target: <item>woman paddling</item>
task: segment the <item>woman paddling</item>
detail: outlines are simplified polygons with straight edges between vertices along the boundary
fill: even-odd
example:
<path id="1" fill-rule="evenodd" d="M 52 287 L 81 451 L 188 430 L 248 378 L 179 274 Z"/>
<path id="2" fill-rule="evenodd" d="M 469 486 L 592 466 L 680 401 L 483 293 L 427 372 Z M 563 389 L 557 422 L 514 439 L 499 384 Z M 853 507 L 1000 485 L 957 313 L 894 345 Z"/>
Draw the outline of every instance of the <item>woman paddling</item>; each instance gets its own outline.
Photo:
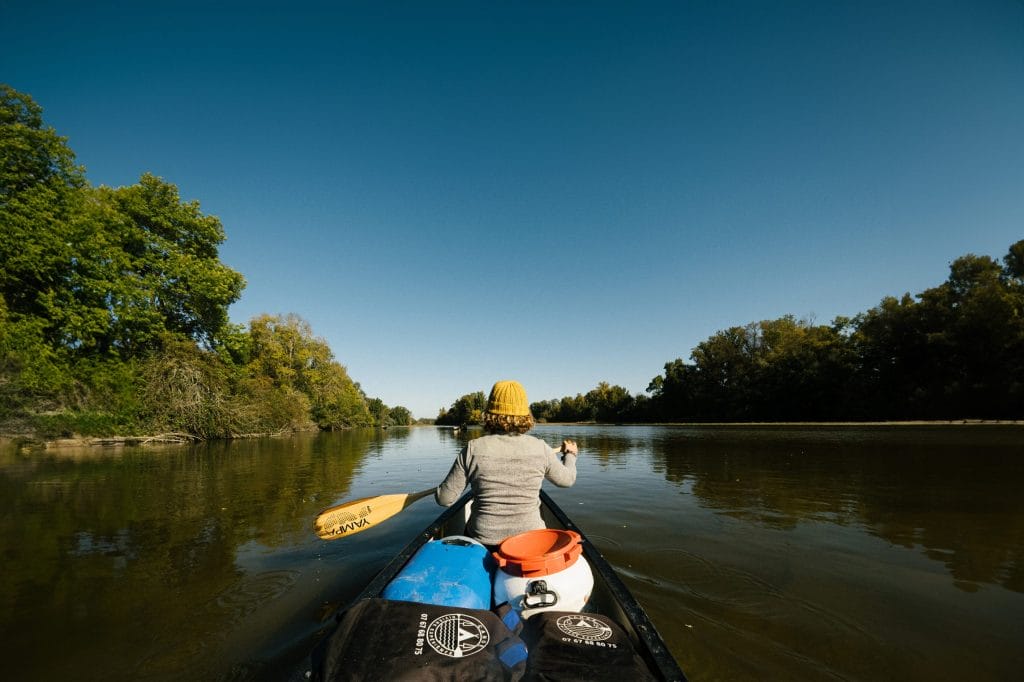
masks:
<path id="1" fill-rule="evenodd" d="M 447 476 L 435 493 L 435 499 L 441 506 L 450 506 L 459 498 L 468 484 L 472 487 L 474 498 L 466 532 L 484 544 L 493 548 L 512 535 L 546 527 L 540 515 L 539 491 L 545 478 L 560 487 L 572 487 L 576 478 L 577 443 L 565 439 L 559 450 L 554 450 L 545 442 L 527 434 L 534 424 L 524 387 L 516 381 L 498 381 L 492 388 L 483 418 L 484 428 L 488 435 L 469 441 L 456 458 Z M 557 456 L 558 451 L 563 454 L 561 461 Z"/>

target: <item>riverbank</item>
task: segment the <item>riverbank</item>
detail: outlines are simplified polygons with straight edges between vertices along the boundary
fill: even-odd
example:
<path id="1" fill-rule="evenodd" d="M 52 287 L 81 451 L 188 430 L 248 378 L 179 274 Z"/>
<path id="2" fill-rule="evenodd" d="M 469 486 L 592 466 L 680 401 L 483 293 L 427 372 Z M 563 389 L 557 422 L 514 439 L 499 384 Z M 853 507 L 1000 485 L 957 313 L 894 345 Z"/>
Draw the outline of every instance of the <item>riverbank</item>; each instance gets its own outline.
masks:
<path id="1" fill-rule="evenodd" d="M 56 439 L 45 439 L 21 434 L 17 435 L 0 434 L 0 447 L 13 447 L 30 450 L 39 449 L 45 450 L 100 447 L 110 447 L 187 444 L 202 442 L 208 440 L 188 433 L 166 433 L 146 436 L 116 436 L 94 437 L 74 436 Z M 229 439 L 215 439 L 219 440 L 240 440 L 272 437 L 276 438 L 290 435 L 301 431 L 286 431 L 235 435 Z"/>
<path id="2" fill-rule="evenodd" d="M 841 427 L 860 428 L 883 427 L 945 427 L 1024 426 L 1024 420 L 959 419 L 955 420 L 914 420 L 892 421 L 835 421 L 823 422 L 801 421 L 773 422 L 670 422 L 623 424 L 613 424 L 617 426 L 662 426 L 686 428 L 740 428 Z M 42 439 L 24 434 L 0 434 L 0 447 L 16 447 L 24 449 L 40 449 L 47 450 L 92 447 L 107 447 L 185 444 L 199 442 L 205 440 L 187 433 L 166 433 L 146 436 L 122 436 L 91 437 L 75 436 L 57 439 Z M 269 433 L 246 434 L 223 440 L 249 439 L 269 437 L 280 438 L 300 432 L 294 431 Z M 549 426 L 600 425 L 595 422 L 542 422 Z"/>

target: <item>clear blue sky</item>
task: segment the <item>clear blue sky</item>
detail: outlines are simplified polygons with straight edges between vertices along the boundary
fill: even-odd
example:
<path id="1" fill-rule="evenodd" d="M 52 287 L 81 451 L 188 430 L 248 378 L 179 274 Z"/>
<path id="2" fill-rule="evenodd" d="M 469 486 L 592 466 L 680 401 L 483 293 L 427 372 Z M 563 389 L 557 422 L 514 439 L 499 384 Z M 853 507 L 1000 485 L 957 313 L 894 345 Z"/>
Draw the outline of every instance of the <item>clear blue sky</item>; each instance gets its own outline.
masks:
<path id="1" fill-rule="evenodd" d="M 1024 233 L 1024 5 L 1019 0 L 735 2 L 535 2 L 129 3 L 0 0 L 0 80 L 36 98 L 48 123 L 66 136 L 94 185 L 126 185 L 150 170 L 221 219 L 228 235 L 220 256 L 249 282 L 231 317 L 241 323 L 260 313 L 296 313 L 307 320 L 369 395 L 430 418 L 460 396 L 507 377 L 521 380 L 533 401 L 585 392 L 604 380 L 638 393 L 671 361 L 723 328 L 790 314 L 823 322 L 871 309 L 886 295 L 914 294 L 945 281 L 950 260 L 970 252 L 1000 258 Z"/>

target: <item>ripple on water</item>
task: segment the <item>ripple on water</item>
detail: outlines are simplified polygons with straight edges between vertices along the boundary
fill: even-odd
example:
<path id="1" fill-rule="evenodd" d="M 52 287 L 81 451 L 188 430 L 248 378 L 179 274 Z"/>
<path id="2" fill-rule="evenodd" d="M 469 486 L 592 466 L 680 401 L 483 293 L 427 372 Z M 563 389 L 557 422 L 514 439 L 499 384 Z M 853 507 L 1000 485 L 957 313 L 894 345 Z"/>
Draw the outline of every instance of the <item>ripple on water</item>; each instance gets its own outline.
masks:
<path id="1" fill-rule="evenodd" d="M 215 603 L 228 617 L 228 622 L 233 625 L 238 623 L 262 605 L 282 595 L 290 589 L 298 579 L 300 572 L 293 570 L 276 570 L 245 577 L 237 582 L 217 596 Z"/>
<path id="2" fill-rule="evenodd" d="M 690 634 L 700 637 L 701 646 L 744 652 L 750 661 L 761 660 L 768 670 L 815 670 L 830 677 L 828 657 L 822 655 L 838 643 L 855 641 L 857 648 L 886 647 L 885 641 L 841 613 L 798 595 L 788 589 L 792 577 L 783 572 L 778 584 L 734 567 L 719 564 L 693 552 L 677 548 L 658 548 L 631 557 L 628 566 L 616 565 L 665 635 L 670 647 L 680 655 L 694 656 Z"/>
<path id="3" fill-rule="evenodd" d="M 622 544 L 610 537 L 596 534 L 588 533 L 587 537 L 595 547 L 605 548 L 612 547 L 618 549 L 622 547 Z"/>
<path id="4" fill-rule="evenodd" d="M 168 673 L 183 674 L 200 661 L 204 652 L 223 641 L 247 618 L 262 607 L 286 593 L 297 581 L 302 572 L 294 570 L 274 570 L 251 575 L 245 575 L 211 599 L 191 612 L 187 624 L 176 621 L 153 633 L 153 650 L 150 655 L 142 657 L 137 666 L 137 671 L 145 671 L 146 675 Z M 190 670 L 198 675 L 200 671 Z M 210 671 L 202 671 L 204 676 Z"/>

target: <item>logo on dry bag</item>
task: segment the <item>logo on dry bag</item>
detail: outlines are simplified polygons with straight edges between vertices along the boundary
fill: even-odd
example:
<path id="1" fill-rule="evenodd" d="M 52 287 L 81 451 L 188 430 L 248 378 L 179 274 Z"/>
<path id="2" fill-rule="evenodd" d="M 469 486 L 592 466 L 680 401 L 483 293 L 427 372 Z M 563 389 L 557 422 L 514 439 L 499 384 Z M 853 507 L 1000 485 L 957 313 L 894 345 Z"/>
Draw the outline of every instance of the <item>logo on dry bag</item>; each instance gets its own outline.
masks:
<path id="1" fill-rule="evenodd" d="M 437 618 L 428 625 L 426 632 L 426 638 L 429 645 L 438 653 L 446 656 L 458 658 L 472 655 L 484 649 L 488 644 L 490 636 L 486 626 L 479 620 L 471 616 L 463 614 L 447 614 Z"/>
<path id="2" fill-rule="evenodd" d="M 603 641 L 609 639 L 612 635 L 612 629 L 606 624 L 595 618 L 580 614 L 573 614 L 558 618 L 556 622 L 558 628 L 564 633 L 575 638 L 588 641 Z"/>

